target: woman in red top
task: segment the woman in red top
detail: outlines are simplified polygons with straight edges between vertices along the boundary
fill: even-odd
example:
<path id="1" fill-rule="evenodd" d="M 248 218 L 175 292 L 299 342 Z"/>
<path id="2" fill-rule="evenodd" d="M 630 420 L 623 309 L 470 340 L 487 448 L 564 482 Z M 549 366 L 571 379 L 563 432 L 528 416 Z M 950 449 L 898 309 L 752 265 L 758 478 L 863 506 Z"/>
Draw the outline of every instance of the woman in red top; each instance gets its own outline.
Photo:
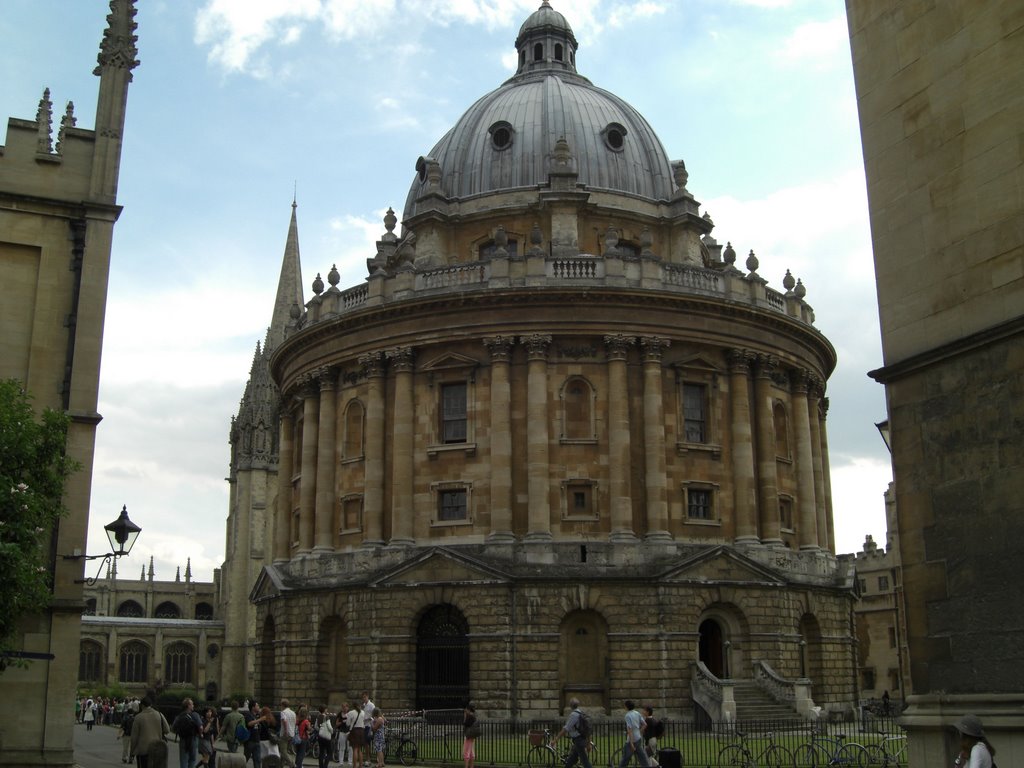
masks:
<path id="1" fill-rule="evenodd" d="M 308 715 L 308 711 L 306 707 L 300 707 L 297 715 L 296 734 L 299 742 L 295 744 L 295 768 L 303 768 L 303 761 L 309 745 L 309 739 L 311 735 L 311 724 Z"/>

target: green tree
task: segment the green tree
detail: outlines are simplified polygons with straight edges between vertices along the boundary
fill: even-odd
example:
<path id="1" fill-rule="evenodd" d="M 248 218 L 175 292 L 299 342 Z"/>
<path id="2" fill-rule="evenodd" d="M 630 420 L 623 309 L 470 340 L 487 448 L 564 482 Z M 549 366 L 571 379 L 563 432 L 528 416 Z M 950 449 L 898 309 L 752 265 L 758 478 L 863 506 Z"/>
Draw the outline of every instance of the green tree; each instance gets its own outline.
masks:
<path id="1" fill-rule="evenodd" d="M 45 609 L 51 598 L 52 564 L 49 543 L 55 523 L 66 511 L 62 501 L 66 477 L 79 466 L 65 455 L 69 419 L 65 414 L 48 408 L 37 418 L 31 404 L 31 397 L 17 380 L 0 380 L 0 585 L 0 653 L 11 650 L 19 620 L 23 615 Z"/>

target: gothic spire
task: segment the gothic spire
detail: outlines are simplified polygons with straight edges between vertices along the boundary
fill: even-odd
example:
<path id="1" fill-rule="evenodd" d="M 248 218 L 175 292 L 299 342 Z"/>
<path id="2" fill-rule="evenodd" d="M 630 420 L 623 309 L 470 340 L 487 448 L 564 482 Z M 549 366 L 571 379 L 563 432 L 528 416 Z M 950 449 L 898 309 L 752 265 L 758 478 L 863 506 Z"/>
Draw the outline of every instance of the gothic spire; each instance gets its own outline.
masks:
<path id="1" fill-rule="evenodd" d="M 297 204 L 293 196 L 292 210 L 279 281 L 271 323 L 267 338 L 268 352 L 277 348 L 284 338 L 284 332 L 290 320 L 291 308 L 298 303 L 301 308 L 304 304 L 296 211 Z"/>

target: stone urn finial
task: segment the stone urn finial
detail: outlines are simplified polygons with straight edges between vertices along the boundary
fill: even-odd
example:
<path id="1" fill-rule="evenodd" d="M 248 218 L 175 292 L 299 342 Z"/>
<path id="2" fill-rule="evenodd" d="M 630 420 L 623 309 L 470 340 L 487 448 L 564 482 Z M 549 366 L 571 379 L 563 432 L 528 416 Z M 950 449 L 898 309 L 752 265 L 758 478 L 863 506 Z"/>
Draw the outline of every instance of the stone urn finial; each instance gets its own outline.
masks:
<path id="1" fill-rule="evenodd" d="M 759 265 L 759 261 L 755 255 L 753 250 L 751 249 L 745 263 L 747 268 L 750 273 L 756 273 L 757 269 Z"/>
<path id="2" fill-rule="evenodd" d="M 312 289 L 315 295 L 320 295 L 324 290 L 324 283 L 322 279 L 320 274 L 318 273 L 312 285 Z"/>

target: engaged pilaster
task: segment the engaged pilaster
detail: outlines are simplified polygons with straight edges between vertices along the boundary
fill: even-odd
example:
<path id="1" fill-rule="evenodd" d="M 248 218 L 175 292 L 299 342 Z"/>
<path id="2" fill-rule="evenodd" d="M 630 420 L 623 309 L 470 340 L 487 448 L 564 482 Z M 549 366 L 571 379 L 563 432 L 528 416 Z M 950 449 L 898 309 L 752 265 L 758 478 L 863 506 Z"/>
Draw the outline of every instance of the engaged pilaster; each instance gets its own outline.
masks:
<path id="1" fill-rule="evenodd" d="M 820 403 L 823 393 L 823 384 L 817 377 L 811 376 L 808 394 L 808 411 L 810 431 L 816 522 L 816 539 L 819 549 L 828 550 L 828 542 L 822 443 L 819 415 L 820 411 Z"/>
<path id="2" fill-rule="evenodd" d="M 359 361 L 364 368 L 367 382 L 366 429 L 365 439 L 364 502 L 363 547 L 373 547 L 383 545 L 384 487 L 384 436 L 385 414 L 384 391 L 385 359 L 381 351 L 360 356 Z"/>
<path id="3" fill-rule="evenodd" d="M 512 531 L 512 448 L 511 421 L 511 393 L 509 375 L 511 350 L 515 340 L 511 337 L 484 337 L 483 342 L 491 355 L 491 386 L 490 395 L 491 429 L 491 530 L 486 541 L 493 543 L 511 543 L 516 539 Z"/>
<path id="4" fill-rule="evenodd" d="M 388 359 L 395 374 L 395 399 L 392 442 L 391 535 L 391 546 L 406 546 L 414 544 L 414 511 L 413 507 L 414 453 L 414 353 L 411 347 L 401 347 L 388 352 Z"/>
<path id="5" fill-rule="evenodd" d="M 664 351 L 671 345 L 668 340 L 657 337 L 642 337 L 640 341 L 644 364 L 644 424 L 646 471 L 645 477 L 648 530 L 645 538 L 649 540 L 672 540 L 668 529 L 668 502 L 665 449 L 665 436 L 662 363 Z"/>
<path id="6" fill-rule="evenodd" d="M 630 443 L 627 370 L 628 348 L 636 342 L 634 338 L 617 334 L 604 336 L 607 355 L 608 381 L 609 480 L 610 500 L 611 541 L 634 541 L 637 533 L 633 530 L 630 490 Z"/>
<path id="7" fill-rule="evenodd" d="M 301 394 L 303 402 L 303 421 L 301 455 L 301 474 L 299 499 L 298 554 L 303 555 L 311 552 L 314 544 L 314 522 L 316 499 L 316 482 L 318 437 L 319 395 L 312 377 L 306 376 L 303 382 L 303 390 Z"/>
<path id="8" fill-rule="evenodd" d="M 336 444 L 336 372 L 325 366 L 316 372 L 319 382 L 319 411 L 318 432 L 315 517 L 315 541 L 314 552 L 333 552 L 336 510 L 335 474 L 336 460 L 335 454 Z"/>
<path id="9" fill-rule="evenodd" d="M 294 473 L 295 457 L 294 439 L 295 421 L 291 411 L 290 398 L 283 398 L 279 408 L 279 451 L 277 504 L 273 532 L 273 564 L 280 565 L 287 563 L 290 558 L 290 532 L 293 509 L 293 491 L 292 478 Z"/>
<path id="10" fill-rule="evenodd" d="M 753 433 L 751 419 L 749 395 L 749 379 L 751 367 L 757 357 L 747 350 L 733 349 L 726 353 L 730 378 L 731 429 L 731 447 L 734 502 L 735 540 L 737 544 L 758 544 L 757 512 L 753 447 Z"/>
<path id="11" fill-rule="evenodd" d="M 800 550 L 818 550 L 817 520 L 815 504 L 813 460 L 808 405 L 808 391 L 810 384 L 810 373 L 805 370 L 799 369 L 793 372 L 791 379 L 793 422 L 796 444 L 796 452 L 799 522 L 798 539 Z"/>
<path id="12" fill-rule="evenodd" d="M 761 543 L 769 545 L 782 545 L 778 499 L 773 414 L 772 377 L 778 367 L 778 359 L 770 355 L 758 355 L 755 383 L 755 403 L 758 480 L 758 489 L 760 498 L 759 517 Z"/>
<path id="13" fill-rule="evenodd" d="M 528 532 L 526 537 L 528 541 L 547 540 L 551 538 L 551 528 L 549 486 L 549 433 L 547 375 L 547 356 L 552 339 L 550 335 L 534 334 L 520 338 L 520 342 L 526 346 L 528 358 L 527 405 L 527 463 L 528 485 Z"/>

